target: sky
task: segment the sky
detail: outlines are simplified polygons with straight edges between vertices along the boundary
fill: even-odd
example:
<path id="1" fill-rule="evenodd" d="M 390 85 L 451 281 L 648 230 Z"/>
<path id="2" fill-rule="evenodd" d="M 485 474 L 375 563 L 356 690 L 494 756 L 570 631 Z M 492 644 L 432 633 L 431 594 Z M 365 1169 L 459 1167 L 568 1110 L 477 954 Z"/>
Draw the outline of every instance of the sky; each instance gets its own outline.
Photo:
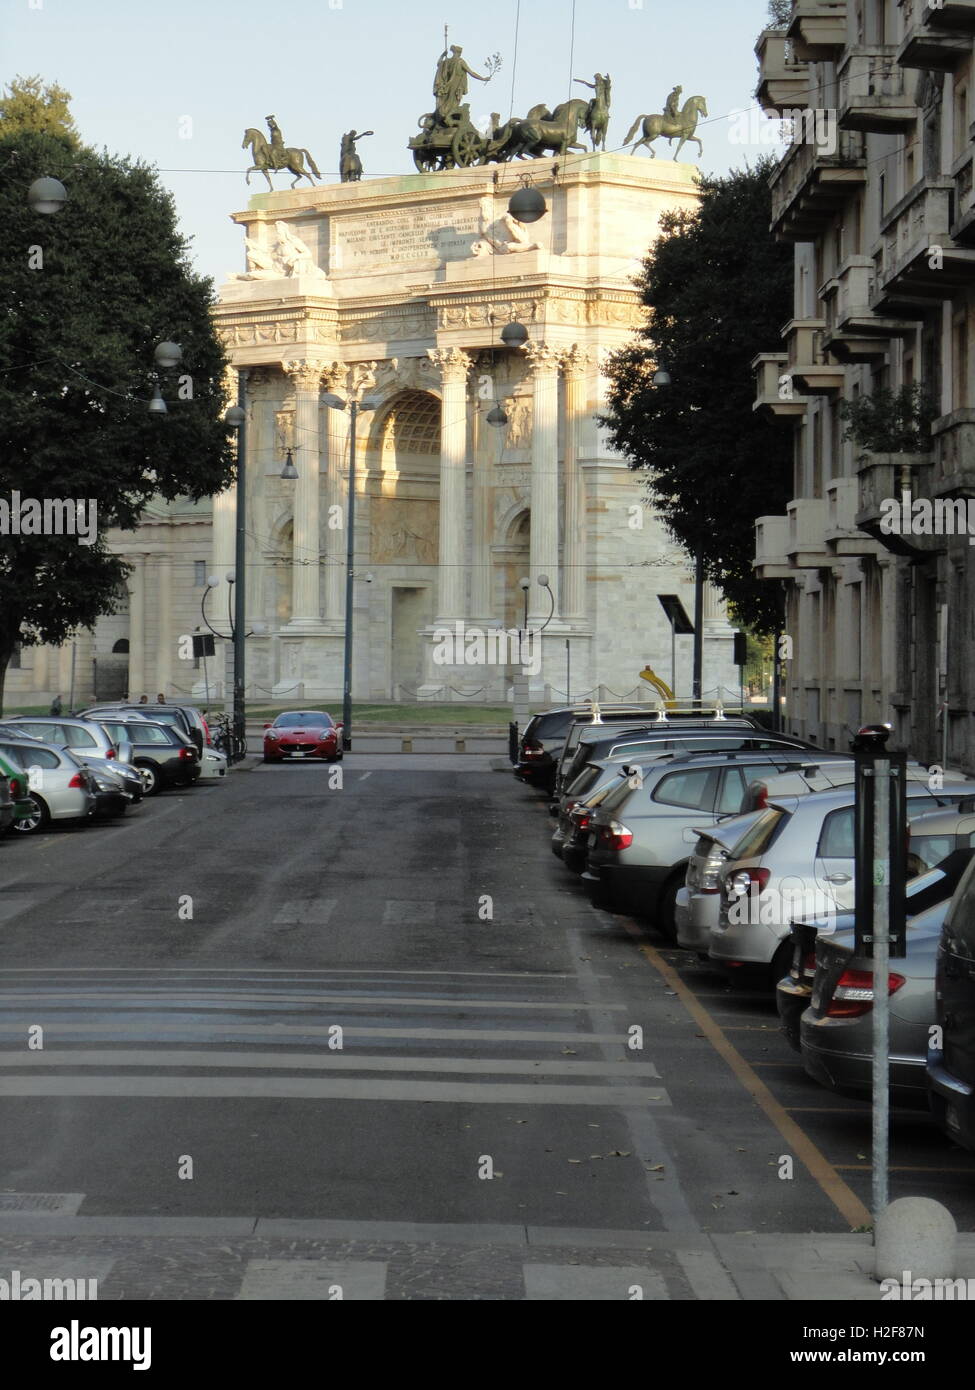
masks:
<path id="1" fill-rule="evenodd" d="M 472 81 L 469 99 L 474 120 L 495 111 L 522 116 L 532 105 L 592 94 L 570 80 L 608 72 L 613 82 L 607 149 L 618 149 L 637 115 L 661 111 L 672 86 L 707 98 L 709 117 L 699 128 L 704 155 L 684 152 L 706 172 L 724 173 L 769 151 L 771 129 L 752 98 L 758 75 L 753 43 L 765 22 L 768 0 L 493 0 L 488 6 L 445 0 L 182 0 L 0 0 L 0 81 L 36 74 L 69 90 L 77 126 L 85 143 L 152 163 L 173 195 L 195 267 L 221 284 L 229 271 L 244 268 L 243 232 L 228 215 L 246 207 L 251 193 L 267 190 L 262 174 L 243 178 L 251 158 L 241 145 L 245 127 L 265 128 L 265 115 L 274 113 L 287 144 L 308 148 L 327 183 L 336 182 L 340 136 L 351 128 L 376 132 L 358 145 L 365 177 L 414 172 L 408 142 L 421 115 L 433 109 L 432 83 L 446 25 L 472 68 L 483 74 L 487 57 L 499 53 L 502 66 L 486 86 Z M 288 189 L 291 176 L 278 174 L 274 187 Z"/>

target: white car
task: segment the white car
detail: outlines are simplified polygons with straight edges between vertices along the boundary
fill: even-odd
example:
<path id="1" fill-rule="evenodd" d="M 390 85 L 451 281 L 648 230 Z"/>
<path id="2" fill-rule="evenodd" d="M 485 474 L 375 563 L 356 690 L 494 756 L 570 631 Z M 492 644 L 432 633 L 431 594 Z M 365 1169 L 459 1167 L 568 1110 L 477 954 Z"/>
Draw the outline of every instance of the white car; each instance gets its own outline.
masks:
<path id="1" fill-rule="evenodd" d="M 226 781 L 228 766 L 228 760 L 226 754 L 204 743 L 202 755 L 200 762 L 201 769 L 198 783 Z"/>
<path id="2" fill-rule="evenodd" d="M 12 833 L 26 835 L 40 832 L 53 821 L 86 821 L 93 815 L 96 803 L 94 774 L 68 751 L 30 739 L 17 740 L 4 736 L 0 740 L 0 754 L 17 764 L 25 771 L 28 788 L 27 794 L 32 802 L 32 815 L 13 822 Z"/>

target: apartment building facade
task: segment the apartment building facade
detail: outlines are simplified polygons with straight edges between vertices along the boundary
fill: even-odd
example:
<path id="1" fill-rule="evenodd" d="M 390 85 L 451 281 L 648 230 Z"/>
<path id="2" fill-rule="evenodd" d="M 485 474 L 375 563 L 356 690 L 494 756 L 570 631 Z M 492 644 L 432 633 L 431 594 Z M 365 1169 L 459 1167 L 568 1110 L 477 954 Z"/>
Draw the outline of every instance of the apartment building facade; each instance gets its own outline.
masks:
<path id="1" fill-rule="evenodd" d="M 795 245 L 795 308 L 779 342 L 755 358 L 756 408 L 777 418 L 794 436 L 794 490 L 784 516 L 764 516 L 756 522 L 756 574 L 782 589 L 787 728 L 831 748 L 845 749 L 851 727 L 879 719 L 894 724 L 894 741 L 927 760 L 975 769 L 975 528 L 969 536 L 963 518 L 975 515 L 975 403 L 971 346 L 975 315 L 975 200 L 973 196 L 975 0 L 794 0 L 786 28 L 766 30 L 758 39 L 759 101 L 770 117 L 793 112 L 793 139 L 772 177 L 772 234 Z M 916 443 L 894 428 L 893 411 L 865 412 L 865 397 L 902 405 L 928 401 L 929 432 L 921 419 Z"/>

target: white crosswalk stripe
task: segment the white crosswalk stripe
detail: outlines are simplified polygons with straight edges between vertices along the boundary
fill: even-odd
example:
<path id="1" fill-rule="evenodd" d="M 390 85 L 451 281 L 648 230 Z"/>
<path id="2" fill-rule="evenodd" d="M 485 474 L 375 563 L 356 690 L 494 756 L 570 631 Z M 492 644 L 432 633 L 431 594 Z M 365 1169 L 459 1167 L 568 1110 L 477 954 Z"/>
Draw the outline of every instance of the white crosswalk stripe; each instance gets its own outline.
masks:
<path id="1" fill-rule="evenodd" d="M 0 1095 L 11 1097 L 157 1097 L 331 1099 L 343 1101 L 610 1107 L 668 1106 L 670 1101 L 653 1062 L 626 1047 L 627 1008 L 579 998 L 576 978 L 560 972 L 451 972 L 447 970 L 137 969 L 92 968 L 8 971 L 0 980 Z M 275 922 L 329 924 L 339 900 L 329 898 L 282 902 Z M 432 903 L 387 899 L 382 922 L 396 927 L 430 922 Z"/>

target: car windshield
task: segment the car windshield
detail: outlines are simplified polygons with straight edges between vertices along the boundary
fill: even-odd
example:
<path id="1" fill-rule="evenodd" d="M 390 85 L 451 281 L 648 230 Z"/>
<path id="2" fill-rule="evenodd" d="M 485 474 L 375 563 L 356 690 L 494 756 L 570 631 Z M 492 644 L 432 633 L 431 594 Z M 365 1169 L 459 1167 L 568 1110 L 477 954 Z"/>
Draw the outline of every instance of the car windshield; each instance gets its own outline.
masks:
<path id="1" fill-rule="evenodd" d="M 274 721 L 274 727 L 332 727 L 332 720 L 329 715 L 319 712 L 302 711 L 282 713 Z"/>

